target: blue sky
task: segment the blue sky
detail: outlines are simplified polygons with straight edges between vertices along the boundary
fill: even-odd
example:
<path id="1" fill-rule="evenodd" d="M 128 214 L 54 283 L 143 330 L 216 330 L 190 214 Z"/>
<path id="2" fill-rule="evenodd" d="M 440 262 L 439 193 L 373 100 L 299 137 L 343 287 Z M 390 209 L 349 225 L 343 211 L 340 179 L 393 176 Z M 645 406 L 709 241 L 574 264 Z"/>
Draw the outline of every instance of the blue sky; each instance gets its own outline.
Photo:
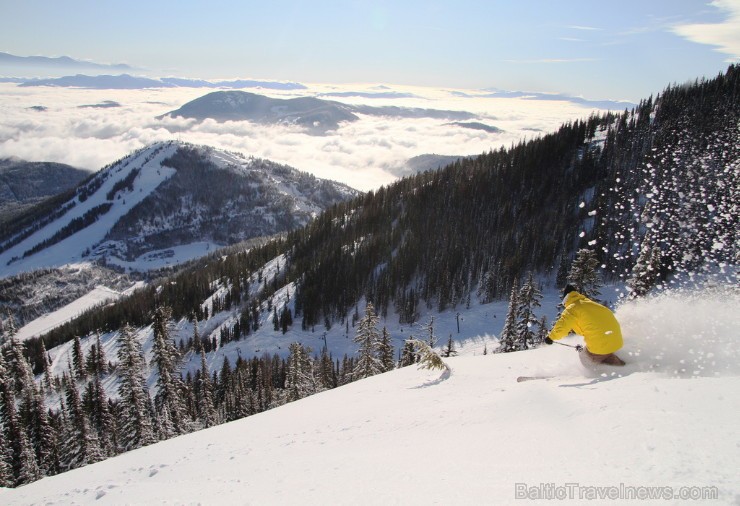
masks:
<path id="1" fill-rule="evenodd" d="M 639 100 L 662 90 L 668 84 L 716 74 L 740 59 L 740 0 L 625 0 L 615 1 L 547 0 L 433 1 L 380 0 L 312 1 L 286 0 L 230 1 L 161 0 L 114 2 L 87 0 L 0 0 L 0 51 L 21 55 L 67 56 L 107 63 L 127 63 L 152 76 L 176 75 L 186 77 L 217 78 L 244 77 L 311 82 L 408 84 L 425 86 L 562 92 L 593 98 Z"/>

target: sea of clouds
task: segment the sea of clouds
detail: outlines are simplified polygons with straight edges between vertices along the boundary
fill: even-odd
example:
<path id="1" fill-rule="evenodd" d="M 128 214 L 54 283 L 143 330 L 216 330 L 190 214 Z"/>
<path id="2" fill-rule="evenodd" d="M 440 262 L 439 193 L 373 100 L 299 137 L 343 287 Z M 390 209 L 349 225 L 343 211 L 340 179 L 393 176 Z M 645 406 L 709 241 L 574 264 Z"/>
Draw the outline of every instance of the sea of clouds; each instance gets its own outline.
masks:
<path id="1" fill-rule="evenodd" d="M 483 92 L 407 87 L 392 87 L 400 98 L 389 97 L 388 88 L 383 87 L 385 96 L 377 93 L 378 88 L 365 85 L 308 85 L 308 90 L 300 90 L 300 96 L 319 96 L 323 93 L 341 93 L 342 97 L 322 97 L 347 103 L 467 111 L 479 116 L 478 122 L 499 128 L 502 132 L 494 133 L 463 127 L 441 119 L 361 116 L 359 121 L 344 124 L 325 135 L 310 135 L 295 127 L 258 125 L 245 121 L 215 122 L 161 116 L 211 91 L 200 88 L 171 88 L 135 90 L 108 90 L 44 87 L 20 87 L 13 83 L 0 83 L 0 158 L 15 157 L 26 160 L 59 162 L 94 171 L 150 143 L 175 139 L 234 151 L 287 164 L 320 177 L 339 181 L 361 190 L 370 190 L 392 182 L 405 162 L 414 156 L 429 154 L 464 156 L 478 154 L 553 131 L 566 121 L 587 118 L 591 111 L 589 107 L 565 101 L 485 97 Z M 250 89 L 245 91 L 283 98 L 299 96 L 296 92 Z"/>

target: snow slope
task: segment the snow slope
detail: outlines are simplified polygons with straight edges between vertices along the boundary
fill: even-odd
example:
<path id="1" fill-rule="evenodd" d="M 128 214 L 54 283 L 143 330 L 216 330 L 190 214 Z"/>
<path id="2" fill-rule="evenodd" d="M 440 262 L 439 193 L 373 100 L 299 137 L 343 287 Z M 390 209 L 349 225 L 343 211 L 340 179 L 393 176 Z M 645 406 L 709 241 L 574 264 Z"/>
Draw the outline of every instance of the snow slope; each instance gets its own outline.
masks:
<path id="1" fill-rule="evenodd" d="M 624 327 L 626 368 L 586 372 L 571 349 L 555 345 L 526 352 L 483 356 L 475 344 L 465 347 L 459 357 L 447 359 L 451 371 L 443 373 L 408 367 L 319 394 L 258 415 L 153 445 L 13 490 L 0 490 L 0 503 L 10 504 L 518 504 L 517 491 L 529 498 L 557 499 L 564 504 L 601 504 L 622 497 L 624 504 L 679 504 L 705 493 L 703 502 L 730 504 L 740 499 L 740 456 L 736 414 L 740 412 L 740 339 L 740 294 L 734 288 L 667 295 L 621 305 L 617 313 Z M 517 384 L 519 375 L 553 377 Z M 638 500 L 643 494 L 658 499 Z"/>
<path id="2" fill-rule="evenodd" d="M 32 321 L 18 330 L 15 338 L 22 341 L 33 337 L 42 335 L 57 327 L 62 325 L 80 315 L 91 308 L 115 301 L 134 290 L 143 286 L 143 282 L 137 282 L 129 289 L 122 293 L 101 285 L 97 286 L 91 291 L 59 309 L 53 312 L 44 315 Z"/>
<path id="3" fill-rule="evenodd" d="M 161 162 L 172 155 L 178 147 L 173 143 L 160 143 L 141 150 L 110 169 L 111 175 L 91 197 L 83 201 L 77 197 L 75 206 L 61 217 L 0 254 L 1 275 L 8 276 L 43 267 L 55 267 L 80 262 L 86 249 L 101 242 L 114 224 L 166 180 L 174 175 L 175 169 L 161 166 Z M 111 206 L 104 219 L 100 219 L 72 235 L 32 255 L 23 258 L 25 252 L 53 236 L 74 220 L 97 207 L 109 203 Z M 108 201 L 106 195 L 118 183 L 124 180 L 133 171 L 138 169 L 142 170 L 132 183 L 133 190 L 126 193 L 125 197 Z"/>
<path id="4" fill-rule="evenodd" d="M 106 302 L 117 300 L 122 294 L 103 286 L 97 286 L 92 291 L 61 308 L 51 313 L 49 313 L 31 322 L 17 331 L 16 338 L 20 340 L 24 340 L 34 336 L 41 335 L 71 320 L 90 308 L 103 304 Z"/>

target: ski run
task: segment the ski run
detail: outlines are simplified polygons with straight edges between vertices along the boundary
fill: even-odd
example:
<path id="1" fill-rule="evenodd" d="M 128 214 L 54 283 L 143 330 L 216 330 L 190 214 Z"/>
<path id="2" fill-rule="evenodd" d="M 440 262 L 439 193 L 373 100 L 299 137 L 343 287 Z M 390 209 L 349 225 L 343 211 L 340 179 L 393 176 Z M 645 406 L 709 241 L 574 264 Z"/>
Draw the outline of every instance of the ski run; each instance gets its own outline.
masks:
<path id="1" fill-rule="evenodd" d="M 496 345 L 494 339 L 472 330 L 456 357 L 445 358 L 449 371 L 428 370 L 410 366 L 343 386 L 243 419 L 162 442 L 14 489 L 0 489 L 0 503 L 5 505 L 128 504 L 383 505 L 536 504 L 553 501 L 564 504 L 734 504 L 740 496 L 740 443 L 736 417 L 740 413 L 739 360 L 740 294 L 735 287 L 663 295 L 621 304 L 616 313 L 624 329 L 625 347 L 620 353 L 629 365 L 592 372 L 583 369 L 574 350 L 559 345 L 506 354 L 482 354 Z M 454 322 L 454 312 L 437 315 L 440 326 Z M 517 383 L 518 376 L 548 377 L 542 380 Z M 581 342 L 577 335 L 566 339 L 571 345 Z"/>

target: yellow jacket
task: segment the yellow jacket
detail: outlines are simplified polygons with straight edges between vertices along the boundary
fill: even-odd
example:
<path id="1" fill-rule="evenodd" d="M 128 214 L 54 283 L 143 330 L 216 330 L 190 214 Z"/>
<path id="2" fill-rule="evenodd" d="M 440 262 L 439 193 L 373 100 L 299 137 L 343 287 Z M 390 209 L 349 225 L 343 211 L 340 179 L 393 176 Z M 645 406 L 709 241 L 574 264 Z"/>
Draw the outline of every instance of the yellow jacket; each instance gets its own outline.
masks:
<path id="1" fill-rule="evenodd" d="M 565 299 L 565 308 L 560 317 L 553 327 L 549 334 L 549 339 L 558 340 L 566 336 L 571 330 L 584 337 L 586 348 L 594 354 L 609 354 L 618 350 L 624 345 L 620 326 L 613 314 L 608 308 L 594 302 L 577 292 L 571 291 Z"/>

